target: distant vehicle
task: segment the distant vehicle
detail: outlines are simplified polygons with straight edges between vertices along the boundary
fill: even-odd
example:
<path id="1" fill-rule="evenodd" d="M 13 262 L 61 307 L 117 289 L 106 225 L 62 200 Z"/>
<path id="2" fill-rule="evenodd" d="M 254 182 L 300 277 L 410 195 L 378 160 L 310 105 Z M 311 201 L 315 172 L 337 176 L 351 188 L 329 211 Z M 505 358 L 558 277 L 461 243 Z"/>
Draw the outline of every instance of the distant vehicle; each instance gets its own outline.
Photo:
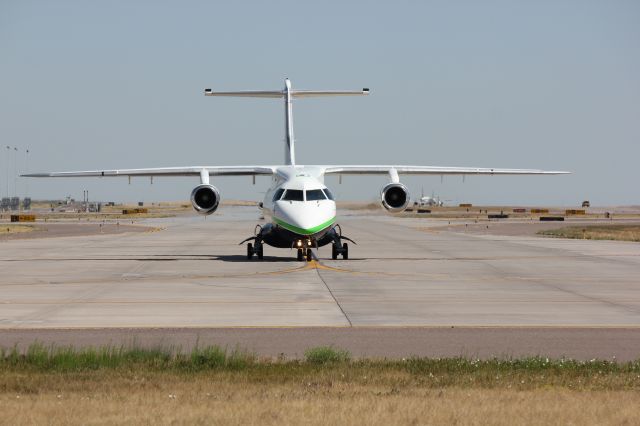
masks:
<path id="1" fill-rule="evenodd" d="M 437 196 L 437 197 L 432 194 L 431 196 L 422 196 L 419 202 L 419 206 L 424 206 L 437 207 L 444 206 L 444 201 L 439 198 L 441 197 Z"/>
<path id="2" fill-rule="evenodd" d="M 582 202 L 582 206 L 583 208 L 586 207 L 586 208 L 590 207 L 590 201 L 586 200 Z"/>
<path id="3" fill-rule="evenodd" d="M 331 244 L 333 260 L 341 254 L 344 260 L 348 259 L 348 244 L 342 240 L 353 241 L 342 234 L 341 228 L 336 222 L 336 205 L 333 194 L 324 183 L 325 175 L 386 175 L 390 181 L 381 189 L 380 200 L 383 207 L 392 213 L 406 210 L 410 200 L 409 191 L 400 181 L 399 176 L 404 174 L 423 175 L 541 175 L 563 174 L 569 172 L 520 169 L 385 165 L 323 165 L 305 166 L 296 164 L 295 159 L 292 113 L 292 100 L 302 98 L 353 95 L 369 95 L 369 89 L 355 90 L 293 90 L 289 79 L 285 79 L 285 87 L 280 90 L 219 92 L 206 89 L 205 96 L 276 98 L 283 99 L 285 112 L 284 165 L 210 166 L 199 166 L 44 173 L 23 175 L 31 177 L 119 177 L 190 176 L 199 177 L 200 183 L 191 192 L 191 201 L 194 208 L 199 214 L 210 215 L 216 211 L 220 202 L 220 191 L 210 183 L 210 176 L 267 176 L 271 178 L 271 186 L 264 196 L 262 211 L 271 220 L 266 225 L 256 227 L 255 235 L 244 240 L 240 244 L 247 242 L 247 259 L 252 259 L 254 255 L 262 260 L 264 244 L 280 248 L 297 248 L 297 260 L 312 260 L 312 249 Z M 392 150 L 394 141 L 389 141 L 387 149 Z M 261 146 L 257 149 L 271 149 Z"/>
<path id="4" fill-rule="evenodd" d="M 440 200 L 439 197 L 426 196 L 422 197 L 418 200 L 419 201 L 414 202 L 414 206 L 421 207 L 425 207 L 444 206 L 444 201 Z"/>
<path id="5" fill-rule="evenodd" d="M 435 196 L 433 191 L 431 196 L 424 196 L 424 188 L 422 188 L 421 194 L 421 198 L 413 203 L 414 207 L 435 207 L 444 206 L 445 201 L 452 201 L 450 200 L 442 200 L 439 196 Z"/>

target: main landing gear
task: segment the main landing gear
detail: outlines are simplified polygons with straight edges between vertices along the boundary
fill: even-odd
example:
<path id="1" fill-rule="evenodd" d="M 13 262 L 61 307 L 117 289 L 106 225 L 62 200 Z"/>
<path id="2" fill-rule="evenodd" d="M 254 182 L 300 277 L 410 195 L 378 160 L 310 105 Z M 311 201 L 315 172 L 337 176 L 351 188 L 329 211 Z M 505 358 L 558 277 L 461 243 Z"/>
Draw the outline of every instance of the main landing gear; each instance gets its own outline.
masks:
<path id="1" fill-rule="evenodd" d="M 344 260 L 348 260 L 348 244 L 344 243 L 340 246 L 339 244 L 333 243 L 331 244 L 332 248 L 332 259 L 335 260 L 337 259 L 339 255 L 343 255 L 342 256 Z"/>
<path id="2" fill-rule="evenodd" d="M 257 225 L 254 232 L 255 236 L 247 238 L 239 243 L 239 246 L 248 241 L 254 241 L 254 243 L 247 243 L 247 260 L 251 260 L 255 254 L 258 260 L 263 260 L 263 242 L 264 236 L 270 232 L 270 228 L 268 229 L 263 229 L 263 226 Z"/>
<path id="3" fill-rule="evenodd" d="M 256 241 L 256 243 L 255 248 L 252 243 L 248 243 L 247 246 L 247 260 L 251 260 L 254 254 L 255 254 L 258 259 L 261 260 L 263 259 L 263 244 Z"/>
<path id="4" fill-rule="evenodd" d="M 332 259 L 336 260 L 340 254 L 344 260 L 348 260 L 349 256 L 349 248 L 347 243 L 342 243 L 342 240 L 346 240 L 356 244 L 356 242 L 346 236 L 342 235 L 342 231 L 340 226 L 336 224 L 331 230 L 328 234 L 333 240 L 331 244 L 332 248 Z"/>

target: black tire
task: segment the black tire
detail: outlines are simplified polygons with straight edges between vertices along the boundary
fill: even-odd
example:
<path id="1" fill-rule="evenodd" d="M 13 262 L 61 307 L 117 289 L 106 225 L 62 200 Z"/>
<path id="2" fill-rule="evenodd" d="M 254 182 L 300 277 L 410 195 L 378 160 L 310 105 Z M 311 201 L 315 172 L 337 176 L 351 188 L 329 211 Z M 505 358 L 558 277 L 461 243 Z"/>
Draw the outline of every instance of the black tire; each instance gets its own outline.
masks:
<path id="1" fill-rule="evenodd" d="M 297 252 L 297 259 L 298 261 L 302 261 L 303 259 L 303 253 L 302 249 L 298 249 Z"/>
<path id="2" fill-rule="evenodd" d="M 344 260 L 348 260 L 348 244 L 346 243 L 344 243 L 342 247 L 343 250 L 342 255 Z"/>
<path id="3" fill-rule="evenodd" d="M 313 260 L 312 253 L 311 249 L 307 249 L 306 256 L 306 260 L 309 262 Z"/>
<path id="4" fill-rule="evenodd" d="M 263 260 L 263 244 L 260 244 L 257 253 L 257 257 L 259 260 Z"/>
<path id="5" fill-rule="evenodd" d="M 250 243 L 248 243 L 247 246 L 247 260 L 251 260 L 253 256 L 253 245 Z"/>
<path id="6" fill-rule="evenodd" d="M 333 242 L 331 245 L 332 254 L 331 255 L 333 260 L 336 260 L 338 257 L 337 249 L 335 244 Z"/>

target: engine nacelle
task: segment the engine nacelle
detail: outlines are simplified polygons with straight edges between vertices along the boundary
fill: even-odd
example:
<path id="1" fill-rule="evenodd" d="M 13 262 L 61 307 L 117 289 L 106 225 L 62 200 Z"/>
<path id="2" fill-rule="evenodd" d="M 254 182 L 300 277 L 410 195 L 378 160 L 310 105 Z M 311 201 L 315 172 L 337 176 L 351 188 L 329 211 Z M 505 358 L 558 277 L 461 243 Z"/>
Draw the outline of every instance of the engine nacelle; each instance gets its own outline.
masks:
<path id="1" fill-rule="evenodd" d="M 214 213 L 218 208 L 220 200 L 220 194 L 217 188 L 208 184 L 201 184 L 194 188 L 191 194 L 191 201 L 194 208 L 199 214 L 208 215 Z"/>
<path id="2" fill-rule="evenodd" d="M 410 198 L 409 192 L 405 185 L 398 183 L 389 183 L 381 189 L 381 202 L 384 208 L 392 212 L 400 212 L 405 210 L 409 204 Z"/>

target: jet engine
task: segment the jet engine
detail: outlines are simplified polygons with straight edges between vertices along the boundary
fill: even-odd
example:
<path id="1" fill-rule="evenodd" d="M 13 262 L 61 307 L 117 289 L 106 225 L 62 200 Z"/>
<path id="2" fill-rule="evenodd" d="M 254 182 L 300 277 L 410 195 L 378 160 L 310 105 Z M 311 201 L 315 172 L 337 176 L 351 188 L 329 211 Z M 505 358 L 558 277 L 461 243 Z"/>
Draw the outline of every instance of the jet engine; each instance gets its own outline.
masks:
<path id="1" fill-rule="evenodd" d="M 409 192 L 405 185 L 398 183 L 389 183 L 381 189 L 381 202 L 384 208 L 392 212 L 400 212 L 405 210 L 409 203 L 410 197 Z"/>
<path id="2" fill-rule="evenodd" d="M 219 206 L 220 196 L 218 189 L 211 185 L 207 184 L 201 184 L 194 188 L 191 194 L 191 201 L 194 208 L 199 214 L 208 215 L 214 213 Z"/>

